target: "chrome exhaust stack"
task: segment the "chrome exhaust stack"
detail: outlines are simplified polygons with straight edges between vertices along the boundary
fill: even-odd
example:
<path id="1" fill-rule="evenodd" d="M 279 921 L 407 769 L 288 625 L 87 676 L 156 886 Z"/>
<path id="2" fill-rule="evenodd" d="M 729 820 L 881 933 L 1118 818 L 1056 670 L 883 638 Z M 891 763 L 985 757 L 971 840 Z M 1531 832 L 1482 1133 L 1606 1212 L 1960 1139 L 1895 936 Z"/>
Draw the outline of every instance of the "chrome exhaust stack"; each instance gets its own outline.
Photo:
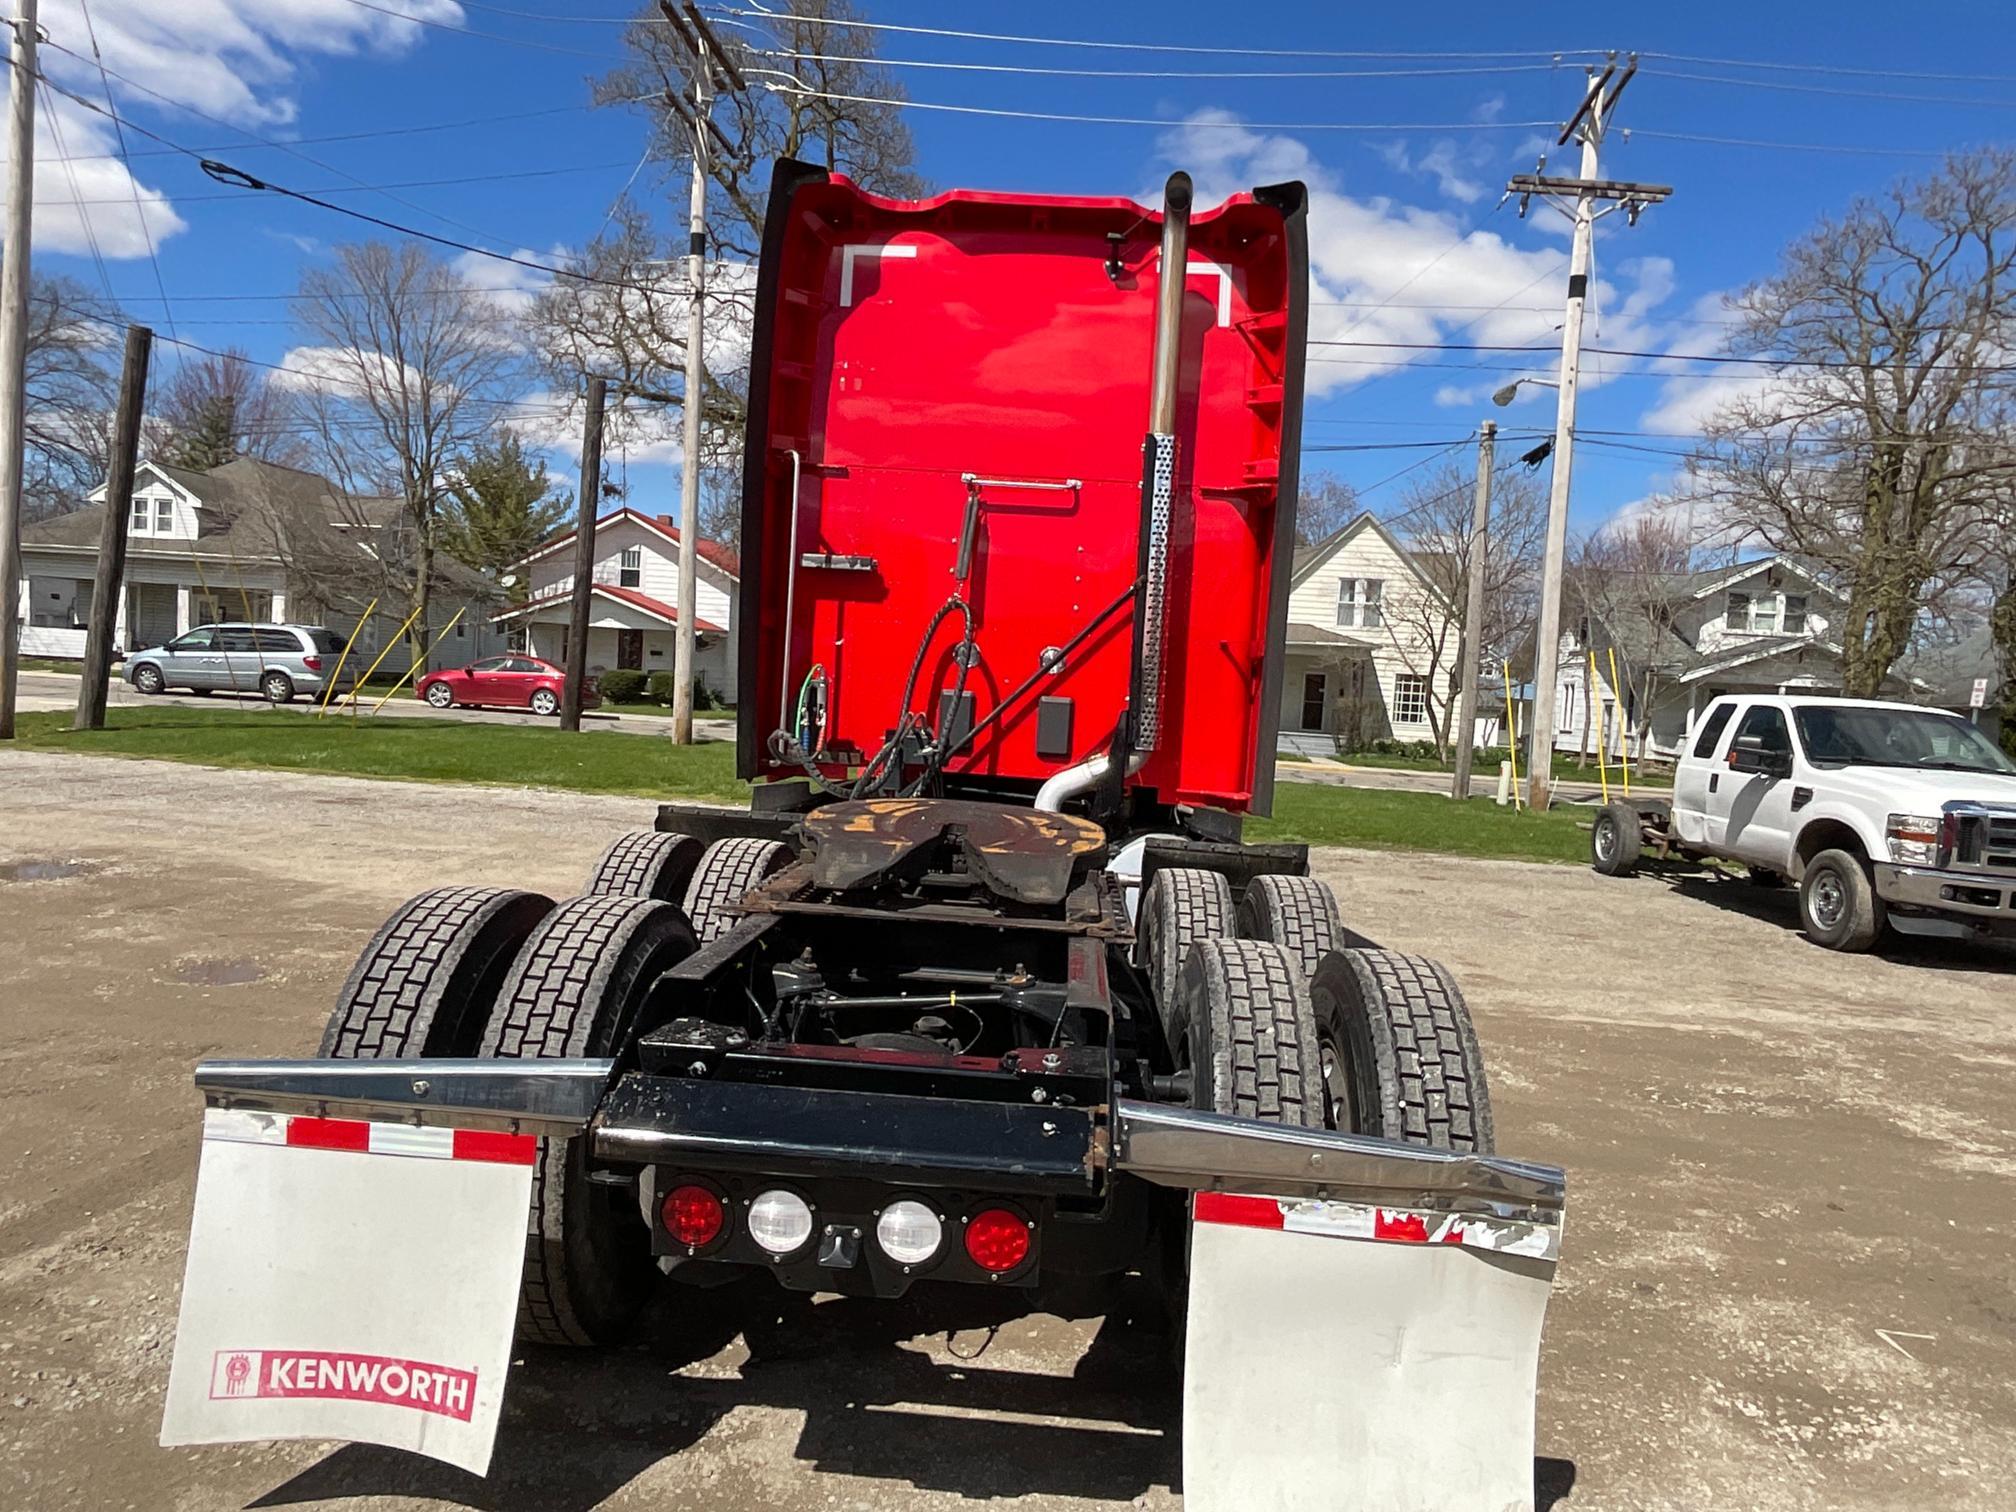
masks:
<path id="1" fill-rule="evenodd" d="M 1141 591 L 1136 618 L 1131 745 L 1136 754 L 1152 753 L 1159 743 L 1167 587 L 1176 453 L 1175 431 L 1192 183 L 1187 173 L 1171 173 L 1165 188 L 1148 432 L 1144 441 L 1143 525 L 1139 560 Z"/>

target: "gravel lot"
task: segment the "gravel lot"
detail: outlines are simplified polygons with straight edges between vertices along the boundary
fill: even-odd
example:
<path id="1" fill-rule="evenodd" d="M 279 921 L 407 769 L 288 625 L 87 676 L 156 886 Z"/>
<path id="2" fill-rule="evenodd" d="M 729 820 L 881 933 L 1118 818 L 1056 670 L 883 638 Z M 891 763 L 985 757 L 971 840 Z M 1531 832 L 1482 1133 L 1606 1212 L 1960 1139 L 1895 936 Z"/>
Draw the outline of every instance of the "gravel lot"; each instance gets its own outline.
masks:
<path id="1" fill-rule="evenodd" d="M 197 1109 L 186 1074 L 205 1054 L 307 1054 L 351 956 L 394 904 L 438 881 L 509 882 L 566 894 L 612 832 L 649 823 L 647 803 L 8 753 L 0 763 L 0 1505 L 30 1509 L 295 1507 L 561 1509 L 954 1508 L 984 1497 L 1032 1508 L 1178 1505 L 1177 1401 L 1153 1350 L 1120 1320 L 1009 1319 L 985 1349 L 992 1295 L 892 1309 L 820 1304 L 800 1362 L 750 1365 L 728 1310 L 666 1322 L 653 1349 L 602 1358 L 531 1354 L 516 1373 L 492 1477 L 487 1482 L 385 1451 L 300 1444 L 165 1452 L 154 1445 L 195 1168 Z M 1572 1204 L 1538 1407 L 1541 1505 L 1577 1509 L 2002 1509 L 2016 1465 L 2016 1268 L 2008 1242 L 2015 1170 L 2016 956 L 1982 947 L 1911 945 L 1879 959 L 1832 957 L 1798 938 L 1791 895 L 1691 879 L 1602 880 L 1580 869 L 1327 851 L 1318 858 L 1353 923 L 1384 943 L 1442 956 L 1467 988 L 1489 1053 L 1502 1149 L 1568 1166 Z"/>

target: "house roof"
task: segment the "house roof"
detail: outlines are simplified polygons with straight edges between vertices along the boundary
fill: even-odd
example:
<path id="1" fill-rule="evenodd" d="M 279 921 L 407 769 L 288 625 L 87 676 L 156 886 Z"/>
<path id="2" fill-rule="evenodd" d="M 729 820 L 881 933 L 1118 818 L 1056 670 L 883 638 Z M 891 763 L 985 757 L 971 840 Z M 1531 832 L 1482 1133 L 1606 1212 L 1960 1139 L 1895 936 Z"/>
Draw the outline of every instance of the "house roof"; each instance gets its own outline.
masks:
<path id="1" fill-rule="evenodd" d="M 1795 557 L 1782 554 L 1748 560 L 1725 568 L 1710 569 L 1682 576 L 1690 581 L 1690 597 L 1697 599 L 1709 597 L 1765 570 L 1773 570 L 1790 573 L 1802 579 L 1809 587 L 1838 602 L 1843 597 L 1837 589 L 1821 580 Z"/>
<path id="2" fill-rule="evenodd" d="M 1336 630 L 1300 622 L 1290 622 L 1287 626 L 1287 645 L 1292 646 L 1319 646 L 1369 650 L 1375 643 L 1369 639 L 1347 635 Z"/>
<path id="3" fill-rule="evenodd" d="M 1820 653 L 1830 661 L 1839 662 L 1845 658 L 1845 649 L 1840 642 L 1820 637 L 1778 635 L 1749 640 L 1701 658 L 1677 677 L 1679 682 L 1687 683 L 1783 655 L 1811 651 Z M 1930 691 L 1930 685 L 1899 668 L 1892 671 L 1886 681 L 1895 680 L 1917 691 Z"/>
<path id="4" fill-rule="evenodd" d="M 1987 678 L 1989 702 L 1994 703 L 2001 682 L 1991 630 L 1984 626 L 1950 645 L 1933 646 L 1916 650 L 1899 663 L 1899 669 L 1931 690 L 1931 695 L 1938 704 L 1951 708 L 1964 708 L 1970 705 L 1974 680 Z"/>
<path id="5" fill-rule="evenodd" d="M 1369 511 L 1363 511 L 1342 527 L 1314 545 L 1298 549 L 1294 555 L 1291 574 L 1291 588 L 1298 587 L 1339 549 L 1367 528 L 1374 531 L 1394 553 L 1424 588 L 1446 604 L 1447 599 L 1441 588 L 1428 577 L 1414 555 Z"/>
<path id="6" fill-rule="evenodd" d="M 680 531 L 671 516 L 649 514 L 626 505 L 598 517 L 596 525 L 597 534 L 614 524 L 626 521 L 637 524 L 659 535 L 676 548 L 680 541 Z M 740 576 L 739 554 L 724 543 L 701 537 L 696 555 L 739 583 Z M 553 554 L 573 541 L 578 531 L 569 529 L 549 538 L 517 566 L 522 567 Z"/>
<path id="7" fill-rule="evenodd" d="M 591 584 L 592 594 L 652 616 L 675 627 L 678 621 L 676 607 L 634 589 L 599 582 Z M 498 622 L 534 615 L 545 609 L 571 606 L 571 592 L 548 595 L 521 603 L 492 615 L 492 621 Z M 697 615 L 693 624 L 697 632 L 725 633 L 722 627 Z"/>
<path id="8" fill-rule="evenodd" d="M 412 550 L 398 499 L 347 495 L 319 474 L 250 457 L 238 457 L 213 470 L 195 471 L 152 461 L 142 462 L 135 473 L 156 476 L 196 502 L 199 535 L 193 539 L 168 539 L 129 534 L 128 556 L 275 562 L 314 549 L 307 543 L 333 530 L 383 561 L 400 563 Z M 101 502 L 23 528 L 23 546 L 98 552 L 104 515 L 103 484 L 93 493 Z M 494 598 L 498 589 L 488 576 L 444 553 L 438 553 L 432 574 L 437 583 L 471 598 Z"/>

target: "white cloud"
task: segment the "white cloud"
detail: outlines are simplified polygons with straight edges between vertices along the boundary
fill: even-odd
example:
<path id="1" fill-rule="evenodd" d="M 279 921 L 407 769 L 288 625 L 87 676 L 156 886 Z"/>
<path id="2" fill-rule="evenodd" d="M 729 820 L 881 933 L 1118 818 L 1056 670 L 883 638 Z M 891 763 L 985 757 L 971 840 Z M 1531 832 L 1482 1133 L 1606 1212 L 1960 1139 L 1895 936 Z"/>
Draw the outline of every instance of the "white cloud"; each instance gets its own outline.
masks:
<path id="1" fill-rule="evenodd" d="M 1299 177 L 1308 187 L 1311 288 L 1309 393 L 1333 393 L 1417 361 L 1463 361 L 1467 359 L 1377 346 L 1322 346 L 1318 342 L 1407 343 L 1468 342 L 1490 345 L 1551 345 L 1555 340 L 1567 259 L 1556 247 L 1525 249 L 1451 211 L 1409 205 L 1385 196 L 1353 196 L 1303 142 L 1230 124 L 1237 119 L 1222 111 L 1206 111 L 1162 136 L 1161 157 L 1192 172 L 1200 204 L 1211 204 L 1253 185 Z M 1649 348 L 1660 345 L 1653 309 L 1671 294 L 1675 270 L 1665 258 L 1641 258 L 1618 266 L 1623 285 L 1598 279 L 1594 291 L 1607 344 Z M 1514 375 L 1493 372 L 1443 386 L 1447 403 L 1474 403 Z M 1628 364 L 1611 363 L 1605 371 L 1585 369 L 1584 386 L 1595 386 Z M 1513 361 L 1480 353 L 1479 365 L 1510 368 Z M 1541 357 L 1529 371 L 1551 377 L 1554 361 Z M 1142 195 L 1147 204 L 1160 199 L 1158 191 Z"/>
<path id="2" fill-rule="evenodd" d="M 369 383 L 388 391 L 403 385 L 410 389 L 420 388 L 420 375 L 408 366 L 401 377 L 401 365 L 380 353 L 355 351 L 338 346 L 308 346 L 290 348 L 279 363 L 286 371 L 274 373 L 274 386 L 302 393 L 325 393 L 337 398 L 357 398 Z M 372 366 L 378 369 L 375 381 L 368 375 Z"/>
<path id="3" fill-rule="evenodd" d="M 458 26 L 464 14 L 454 0 L 385 0 L 402 17 L 336 0 L 95 0 L 87 24 L 81 0 L 46 0 L 39 17 L 51 43 L 40 52 L 41 68 L 55 84 L 99 105 L 109 90 L 117 113 L 183 141 L 213 140 L 218 128 L 173 107 L 177 104 L 266 136 L 288 130 L 298 119 L 297 85 L 302 60 L 318 56 L 400 56 L 425 33 L 415 18 Z M 38 103 L 34 241 L 38 249 L 86 254 L 94 237 L 100 254 L 110 259 L 138 258 L 187 227 L 162 191 L 137 181 L 122 162 L 111 121 L 51 90 Z M 91 55 L 93 37 L 111 78 L 102 77 Z M 147 145 L 129 130 L 128 150 Z"/>

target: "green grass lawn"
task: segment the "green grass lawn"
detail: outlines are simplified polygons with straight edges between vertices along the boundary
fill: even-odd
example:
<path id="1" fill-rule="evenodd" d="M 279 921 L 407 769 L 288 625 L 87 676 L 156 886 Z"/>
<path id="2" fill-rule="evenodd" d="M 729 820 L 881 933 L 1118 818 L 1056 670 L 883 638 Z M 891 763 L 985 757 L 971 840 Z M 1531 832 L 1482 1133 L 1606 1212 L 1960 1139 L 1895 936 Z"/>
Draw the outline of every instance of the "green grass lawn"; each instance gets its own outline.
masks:
<path id="1" fill-rule="evenodd" d="M 1336 759 L 1348 766 L 1412 771 L 1449 772 L 1453 767 L 1434 758 L 1366 753 L 1339 754 Z M 1601 783 L 1601 770 L 1595 762 L 1583 763 L 1573 757 L 1556 754 L 1551 765 L 1554 779 Z M 1506 758 L 1501 752 L 1480 753 L 1473 761 L 1473 782 L 1496 776 L 1498 762 Z M 1645 770 L 1646 780 L 1660 786 L 1670 782 L 1670 767 L 1655 766 Z M 1613 757 L 1608 769 L 1611 783 L 1621 781 L 1620 767 Z M 1642 769 L 1634 759 L 1631 772 L 1635 784 Z M 1522 782 L 1527 774 L 1523 757 L 1519 768 Z"/>
<path id="2" fill-rule="evenodd" d="M 72 732 L 69 713 L 27 713 L 18 719 L 19 744 L 25 748 L 183 761 L 223 767 L 276 769 L 426 781 L 499 784 L 654 797 L 709 798 L 731 803 L 746 802 L 747 788 L 734 777 L 734 747 L 721 741 L 682 747 L 661 741 L 594 733 L 569 735 L 554 729 L 418 719 L 375 720 L 257 708 L 193 709 L 113 708 L 103 731 Z"/>
<path id="3" fill-rule="evenodd" d="M 498 784 L 665 798 L 703 798 L 741 804 L 749 790 L 734 777 L 734 745 L 722 741 L 683 747 L 664 741 L 606 734 L 570 735 L 552 728 L 409 719 L 354 719 L 251 706 L 198 709 L 161 707 L 111 709 L 105 731 L 72 732 L 68 713 L 28 713 L 19 720 L 19 745 L 30 749 L 173 760 L 224 767 L 287 770 L 424 781 Z M 1587 856 L 1586 809 L 1569 805 L 1538 817 L 1475 798 L 1460 805 L 1438 794 L 1283 783 L 1276 788 L 1276 815 L 1247 825 L 1248 838 L 1551 862 L 1579 862 Z"/>
<path id="4" fill-rule="evenodd" d="M 1588 819 L 1588 810 L 1577 806 L 1557 806 L 1544 815 L 1496 806 L 1489 798 L 1475 798 L 1459 803 L 1440 794 L 1343 787 L 1296 782 L 1276 784 L 1273 818 L 1248 822 L 1245 836 L 1252 841 L 1284 841 L 1545 862 L 1581 862 L 1588 858 L 1589 839 L 1577 824 Z"/>

